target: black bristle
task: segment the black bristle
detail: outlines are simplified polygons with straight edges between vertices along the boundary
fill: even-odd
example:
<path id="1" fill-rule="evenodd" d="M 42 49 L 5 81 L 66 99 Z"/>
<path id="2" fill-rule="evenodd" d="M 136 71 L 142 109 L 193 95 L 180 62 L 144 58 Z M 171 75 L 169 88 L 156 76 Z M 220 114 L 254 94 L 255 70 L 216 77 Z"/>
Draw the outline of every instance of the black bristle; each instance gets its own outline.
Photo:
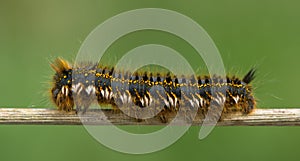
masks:
<path id="1" fill-rule="evenodd" d="M 197 79 L 198 81 L 198 85 L 201 85 L 202 83 L 201 77 L 199 75 Z"/>
<path id="2" fill-rule="evenodd" d="M 157 82 L 161 82 L 161 79 L 160 74 L 157 74 L 156 82 L 157 80 Z"/>
<path id="3" fill-rule="evenodd" d="M 114 71 L 114 67 L 113 66 L 109 72 L 110 77 L 112 75 Z"/>
<path id="4" fill-rule="evenodd" d="M 256 69 L 253 68 L 244 76 L 243 81 L 244 82 L 247 84 L 248 84 L 253 80 L 255 79 L 255 75 Z"/>
<path id="5" fill-rule="evenodd" d="M 166 82 L 169 83 L 173 80 L 172 79 L 170 75 L 167 75 L 166 78 Z"/>
<path id="6" fill-rule="evenodd" d="M 145 71 L 143 78 L 144 81 L 147 81 L 148 80 L 148 76 L 146 72 Z"/>
<path id="7" fill-rule="evenodd" d="M 179 83 L 178 78 L 175 78 L 174 82 L 176 83 L 174 84 L 178 84 Z"/>
<path id="8" fill-rule="evenodd" d="M 210 80 L 207 78 L 205 78 L 205 83 L 208 84 L 210 83 Z"/>

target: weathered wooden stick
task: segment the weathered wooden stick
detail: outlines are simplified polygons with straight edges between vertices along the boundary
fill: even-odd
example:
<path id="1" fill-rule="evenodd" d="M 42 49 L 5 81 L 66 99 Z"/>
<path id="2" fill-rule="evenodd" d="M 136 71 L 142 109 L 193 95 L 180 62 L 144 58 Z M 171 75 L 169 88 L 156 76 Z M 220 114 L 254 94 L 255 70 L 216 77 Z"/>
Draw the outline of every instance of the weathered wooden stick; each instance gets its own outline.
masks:
<path id="1" fill-rule="evenodd" d="M 11 124 L 44 125 L 80 125 L 84 124 L 95 125 L 110 125 L 107 120 L 113 124 L 118 125 L 166 125 L 157 118 L 149 119 L 142 121 L 138 121 L 135 119 L 129 117 L 124 114 L 119 112 L 115 112 L 111 110 L 97 110 L 89 111 L 84 115 L 80 117 L 74 112 L 67 112 L 59 111 L 55 109 L 31 108 L 0 108 L 0 124 Z M 216 125 L 223 126 L 296 126 L 300 125 L 300 109 L 257 109 L 249 115 L 235 114 L 227 116 L 221 121 Z M 196 117 L 193 122 L 193 125 L 201 125 L 201 119 Z"/>

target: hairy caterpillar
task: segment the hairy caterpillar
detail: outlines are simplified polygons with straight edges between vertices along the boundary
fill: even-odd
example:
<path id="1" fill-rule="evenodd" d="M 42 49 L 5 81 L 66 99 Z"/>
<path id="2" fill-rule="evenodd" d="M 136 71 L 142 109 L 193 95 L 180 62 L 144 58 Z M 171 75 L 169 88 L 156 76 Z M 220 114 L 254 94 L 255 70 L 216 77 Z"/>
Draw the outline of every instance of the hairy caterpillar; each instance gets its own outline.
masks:
<path id="1" fill-rule="evenodd" d="M 91 104 L 96 102 L 100 104 L 110 104 L 117 109 L 126 107 L 127 109 L 136 108 L 132 110 L 151 108 L 153 113 L 159 113 L 162 121 L 166 123 L 165 113 L 170 112 L 178 111 L 179 108 L 196 109 L 201 112 L 206 112 L 211 105 L 222 106 L 223 113 L 236 112 L 241 112 L 245 114 L 251 113 L 256 106 L 256 102 L 252 92 L 252 88 L 249 83 L 255 78 L 255 70 L 251 69 L 242 79 L 227 76 L 226 79 L 216 76 L 210 77 L 206 76 L 200 77 L 192 77 L 188 78 L 172 76 L 171 74 L 161 75 L 154 75 L 150 73 L 145 73 L 141 75 L 128 73 L 114 72 L 114 68 L 102 68 L 97 65 L 87 64 L 83 64 L 78 67 L 72 68 L 67 61 L 57 58 L 51 65 L 56 72 L 53 78 L 53 85 L 50 91 L 52 100 L 59 110 L 70 111 L 76 106 L 76 112 L 82 111 L 84 114 Z M 215 94 L 212 93 L 213 88 Z M 93 97 L 97 99 L 90 99 Z"/>

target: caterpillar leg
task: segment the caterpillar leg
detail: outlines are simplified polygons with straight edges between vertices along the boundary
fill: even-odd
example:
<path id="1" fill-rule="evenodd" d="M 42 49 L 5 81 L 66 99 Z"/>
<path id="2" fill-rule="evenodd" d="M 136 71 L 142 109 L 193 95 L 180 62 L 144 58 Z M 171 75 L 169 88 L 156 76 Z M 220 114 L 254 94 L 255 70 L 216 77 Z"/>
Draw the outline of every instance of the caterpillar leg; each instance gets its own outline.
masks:
<path id="1" fill-rule="evenodd" d="M 244 104 L 243 102 L 242 107 L 243 111 L 241 111 L 245 114 L 248 114 L 252 112 L 255 108 L 256 104 L 255 97 L 254 99 L 253 95 L 248 95 L 245 97 Z"/>
<path id="2" fill-rule="evenodd" d="M 167 123 L 168 121 L 166 114 L 166 111 L 165 110 L 161 111 L 158 115 L 158 117 L 162 123 Z"/>
<path id="3" fill-rule="evenodd" d="M 76 105 L 76 108 L 75 111 L 77 115 L 81 110 L 81 107 L 78 105 Z"/>
<path id="4" fill-rule="evenodd" d="M 82 111 L 82 114 L 85 114 L 87 111 L 89 107 L 90 106 L 85 106 Z"/>

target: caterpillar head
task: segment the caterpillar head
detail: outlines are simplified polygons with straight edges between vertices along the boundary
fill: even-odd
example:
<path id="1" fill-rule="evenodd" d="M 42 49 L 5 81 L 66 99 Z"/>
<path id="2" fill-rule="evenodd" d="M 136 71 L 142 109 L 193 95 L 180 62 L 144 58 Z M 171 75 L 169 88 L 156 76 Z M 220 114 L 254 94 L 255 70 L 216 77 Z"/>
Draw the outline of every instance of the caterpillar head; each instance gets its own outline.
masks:
<path id="1" fill-rule="evenodd" d="M 53 77 L 53 86 L 50 91 L 52 100 L 58 108 L 58 109 L 66 111 L 70 111 L 73 109 L 74 103 L 72 95 L 72 89 L 71 91 L 72 85 L 72 68 L 67 61 L 64 60 L 60 58 L 57 58 L 51 65 L 51 67 L 55 70 L 55 74 Z"/>

